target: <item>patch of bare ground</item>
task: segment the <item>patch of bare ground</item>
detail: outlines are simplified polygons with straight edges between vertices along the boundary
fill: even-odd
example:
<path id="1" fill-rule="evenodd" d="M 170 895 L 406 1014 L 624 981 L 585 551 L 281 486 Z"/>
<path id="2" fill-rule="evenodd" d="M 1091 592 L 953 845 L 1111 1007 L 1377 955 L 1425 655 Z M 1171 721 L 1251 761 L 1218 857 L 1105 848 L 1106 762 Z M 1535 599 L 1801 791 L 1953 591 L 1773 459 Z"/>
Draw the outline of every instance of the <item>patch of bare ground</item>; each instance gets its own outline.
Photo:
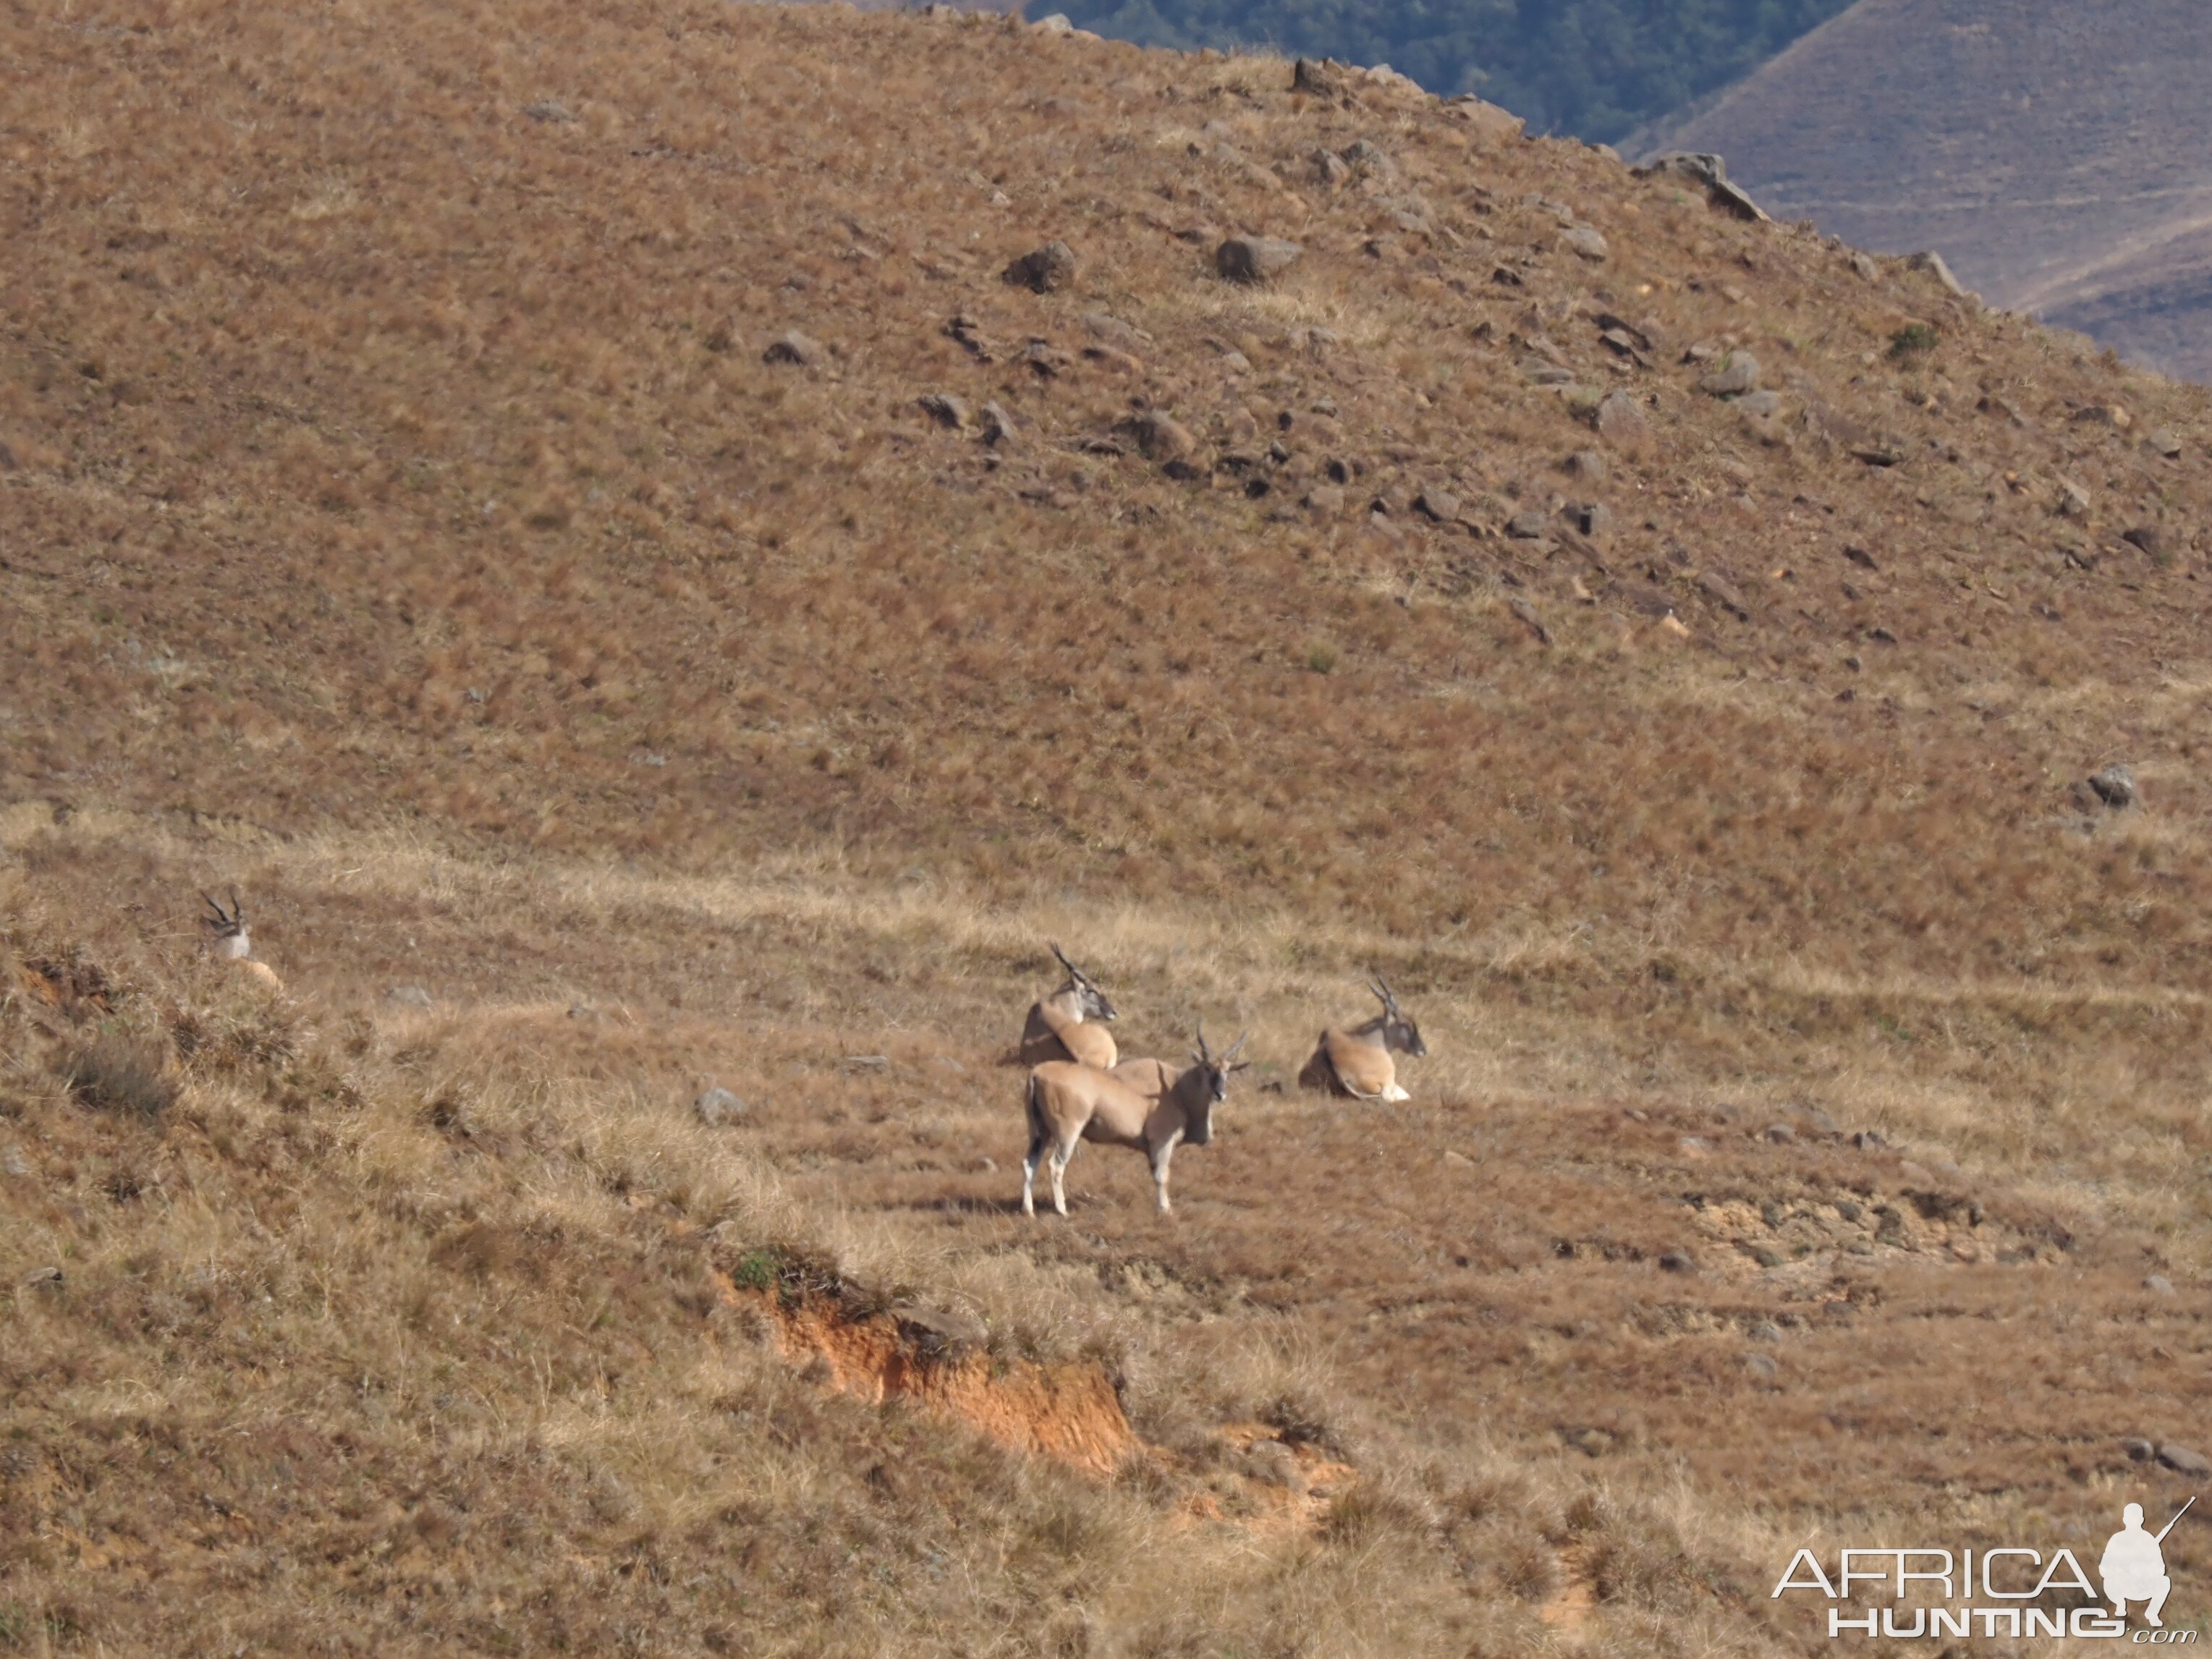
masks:
<path id="1" fill-rule="evenodd" d="M 718 6 L 204 8 L 0 17 L 0 1640 L 49 1650 L 1448 1656 L 1586 1649 L 1733 1656 L 1820 1646 L 1814 1620 L 1765 1595 L 1795 1543 L 2101 1538 L 2124 1492 L 2156 1508 L 2185 1480 L 2122 1441 L 2188 1443 L 2205 1370 L 2207 944 L 2204 398 L 1806 233 L 1717 215 L 1701 191 L 1369 79 L 1301 92 L 1280 62 L 1183 58 L 978 21 Z M 1140 1159 L 1103 1147 L 1075 1161 L 1067 1223 L 1018 1217 L 1019 1074 L 1001 1064 L 1058 939 L 1109 990 L 1123 1053 L 1180 1058 L 1200 1019 L 1255 1057 L 1157 1218 Z M 1429 1040 L 1390 1108 L 1301 1095 L 1294 1068 L 1383 974 Z M 281 994 L 205 954 L 198 891 L 237 886 Z M 1215 250 L 1233 234 L 1300 244 L 1270 283 L 1227 282 Z M 2198 1618 L 2203 1547 L 2172 1536 L 2173 1620 Z"/>

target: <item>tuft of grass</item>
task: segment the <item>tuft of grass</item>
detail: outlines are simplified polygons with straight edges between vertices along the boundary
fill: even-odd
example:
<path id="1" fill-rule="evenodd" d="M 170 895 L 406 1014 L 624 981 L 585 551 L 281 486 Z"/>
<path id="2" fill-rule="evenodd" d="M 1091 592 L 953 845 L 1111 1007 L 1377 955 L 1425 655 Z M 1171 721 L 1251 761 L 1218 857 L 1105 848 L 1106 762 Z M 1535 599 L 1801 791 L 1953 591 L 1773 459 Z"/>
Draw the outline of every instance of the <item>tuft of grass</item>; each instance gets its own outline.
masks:
<path id="1" fill-rule="evenodd" d="M 84 1106 L 148 1120 L 156 1119 L 176 1103 L 180 1090 L 169 1068 L 167 1054 L 161 1045 L 144 1038 L 118 1034 L 104 1034 L 64 1049 L 57 1066 L 70 1093 Z"/>

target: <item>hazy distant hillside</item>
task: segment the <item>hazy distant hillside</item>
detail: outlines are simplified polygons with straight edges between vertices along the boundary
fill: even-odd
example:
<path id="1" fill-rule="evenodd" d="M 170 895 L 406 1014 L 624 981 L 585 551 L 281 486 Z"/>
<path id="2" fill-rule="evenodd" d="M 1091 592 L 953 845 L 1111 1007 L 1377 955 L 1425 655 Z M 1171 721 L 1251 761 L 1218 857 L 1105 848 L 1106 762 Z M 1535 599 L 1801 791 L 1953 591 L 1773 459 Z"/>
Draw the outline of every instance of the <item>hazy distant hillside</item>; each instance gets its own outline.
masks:
<path id="1" fill-rule="evenodd" d="M 1782 216 L 1808 216 L 1849 240 L 1893 252 L 1934 246 L 1988 299 L 2087 331 L 2142 362 L 2197 379 L 2212 378 L 2212 107 L 2203 93 L 2212 63 L 2212 11 L 2196 0 L 1863 0 L 1694 116 L 1661 126 L 1650 148 L 1693 148 L 1726 154 L 1734 174 Z"/>
<path id="2" fill-rule="evenodd" d="M 1729 83 L 1843 7 L 1847 0 L 1571 0 L 1551 5 L 1528 0 L 1446 0 L 1373 6 L 1350 0 L 1078 0 L 1065 9 L 1074 22 L 1110 37 L 1184 49 L 1249 43 L 1369 64 L 1387 63 L 1436 92 L 1475 91 L 1527 118 L 1531 131 L 1570 134 L 1595 142 L 1613 139 Z M 1039 0 L 1030 15 L 1054 9 Z"/>

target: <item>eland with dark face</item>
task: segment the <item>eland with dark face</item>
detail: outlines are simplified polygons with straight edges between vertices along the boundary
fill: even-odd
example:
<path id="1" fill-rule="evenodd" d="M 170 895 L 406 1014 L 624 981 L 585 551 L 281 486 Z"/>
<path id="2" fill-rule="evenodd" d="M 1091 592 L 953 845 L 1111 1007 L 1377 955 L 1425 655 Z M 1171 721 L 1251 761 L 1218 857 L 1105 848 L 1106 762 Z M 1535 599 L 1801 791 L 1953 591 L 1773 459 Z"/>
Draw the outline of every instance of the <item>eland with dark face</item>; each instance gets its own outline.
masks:
<path id="1" fill-rule="evenodd" d="M 1358 1099 L 1404 1101 L 1411 1097 L 1396 1081 L 1393 1050 L 1413 1057 L 1425 1056 L 1427 1050 L 1415 1023 L 1402 1012 L 1389 986 L 1378 977 L 1368 988 L 1382 1003 L 1382 1012 L 1358 1027 L 1324 1030 L 1314 1052 L 1299 1073 L 1300 1085 Z"/>
<path id="2" fill-rule="evenodd" d="M 1146 1153 L 1152 1171 L 1158 1212 L 1170 1213 L 1169 1175 L 1173 1152 L 1178 1145 L 1206 1146 L 1210 1140 L 1214 1107 L 1225 1100 L 1230 1077 L 1251 1063 L 1237 1059 L 1247 1038 L 1242 1035 L 1224 1054 L 1212 1054 L 1200 1027 L 1193 1062 L 1156 1096 L 1093 1066 L 1063 1061 L 1048 1062 L 1031 1070 L 1024 1096 L 1031 1138 L 1024 1166 L 1023 1212 L 1034 1216 L 1034 1180 L 1038 1164 L 1048 1157 L 1054 1206 L 1059 1216 L 1066 1216 L 1063 1172 L 1081 1140 L 1124 1146 Z M 1130 1062 L 1147 1067 L 1146 1079 L 1164 1081 L 1162 1061 Z"/>
<path id="3" fill-rule="evenodd" d="M 249 928 L 234 888 L 229 893 L 229 908 L 227 912 L 222 903 L 203 890 L 202 896 L 212 913 L 203 919 L 210 931 L 215 955 L 236 964 L 237 972 L 272 993 L 283 992 L 282 980 L 269 965 L 253 958 Z"/>
<path id="4" fill-rule="evenodd" d="M 1068 976 L 1060 989 L 1030 1006 L 1020 1044 L 1021 1062 L 1031 1066 L 1058 1060 L 1073 1060 L 1105 1070 L 1115 1065 L 1119 1054 L 1112 1036 L 1102 1027 L 1117 1018 L 1116 1012 L 1100 988 L 1054 944 L 1050 948 Z"/>

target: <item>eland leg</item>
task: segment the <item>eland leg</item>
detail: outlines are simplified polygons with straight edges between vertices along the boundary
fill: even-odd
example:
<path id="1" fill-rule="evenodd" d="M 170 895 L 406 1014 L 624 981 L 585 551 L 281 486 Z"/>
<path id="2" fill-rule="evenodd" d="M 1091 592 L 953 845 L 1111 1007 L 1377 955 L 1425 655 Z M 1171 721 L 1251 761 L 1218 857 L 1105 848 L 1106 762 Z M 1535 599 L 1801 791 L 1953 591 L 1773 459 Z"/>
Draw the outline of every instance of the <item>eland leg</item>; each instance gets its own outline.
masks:
<path id="1" fill-rule="evenodd" d="M 1078 1141 L 1070 1140 L 1059 1144 L 1054 1150 L 1049 1164 L 1055 1212 L 1061 1218 L 1066 1218 L 1067 1213 L 1065 1194 L 1064 1176 L 1066 1166 L 1075 1152 Z"/>
<path id="2" fill-rule="evenodd" d="M 1156 1190 L 1156 1207 L 1158 1213 L 1164 1215 L 1171 1212 L 1171 1203 L 1169 1194 L 1170 1167 L 1176 1143 L 1171 1140 L 1164 1145 L 1153 1153 L 1152 1159 Z"/>
<path id="3" fill-rule="evenodd" d="M 1052 1139 L 1042 1128 L 1033 1127 L 1031 1138 L 1024 1163 L 1024 1176 L 1022 1201 L 1022 1212 L 1025 1217 L 1034 1217 L 1034 1179 L 1038 1164 Z"/>

